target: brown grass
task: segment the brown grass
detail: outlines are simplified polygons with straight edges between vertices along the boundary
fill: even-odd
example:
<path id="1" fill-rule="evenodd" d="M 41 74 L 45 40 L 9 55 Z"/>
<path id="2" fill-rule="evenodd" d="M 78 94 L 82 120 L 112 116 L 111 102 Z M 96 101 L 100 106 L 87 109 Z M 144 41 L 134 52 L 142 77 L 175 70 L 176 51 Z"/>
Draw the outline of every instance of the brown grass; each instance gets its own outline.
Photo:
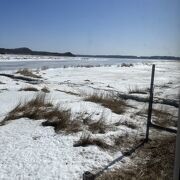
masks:
<path id="1" fill-rule="evenodd" d="M 49 119 L 41 124 L 44 126 L 53 126 L 56 132 L 62 130 L 66 133 L 75 133 L 82 130 L 81 126 L 82 128 L 81 122 L 76 119 L 71 120 L 71 111 L 69 110 L 61 110 L 57 107 L 50 112 L 46 115 L 45 119 Z"/>
<path id="2" fill-rule="evenodd" d="M 91 119 L 91 121 L 89 120 L 87 122 L 89 132 L 90 131 L 93 133 L 100 133 L 102 134 L 106 133 L 107 130 L 111 128 L 109 124 L 108 126 L 105 121 L 105 117 L 104 112 L 103 112 L 100 117 L 98 121 L 94 122 L 93 123 Z M 87 117 L 90 119 L 92 117 Z"/>
<path id="3" fill-rule="evenodd" d="M 44 94 L 38 94 L 37 96 L 30 100 L 23 103 L 19 103 L 12 111 L 11 110 L 1 123 L 1 125 L 7 124 L 5 123 L 9 121 L 21 118 L 27 118 L 36 120 L 45 119 L 47 120 L 41 124 L 44 126 L 53 126 L 56 132 L 62 130 L 68 133 L 80 131 L 81 129 L 81 125 L 80 121 L 75 120 L 71 120 L 71 111 L 69 110 L 64 110 L 59 106 L 54 107 L 51 102 L 48 102 L 45 97 L 47 96 L 43 93 Z"/>
<path id="4" fill-rule="evenodd" d="M 177 119 L 173 117 L 173 115 L 169 113 L 161 107 L 160 109 L 154 109 L 152 110 L 153 118 L 153 122 L 158 125 L 167 127 L 170 126 L 175 126 L 176 128 L 177 124 Z"/>
<path id="5" fill-rule="evenodd" d="M 123 152 L 125 152 L 131 148 L 136 144 L 137 144 L 142 140 L 136 136 L 138 135 L 133 136 L 129 134 L 126 132 L 127 133 L 118 136 L 113 139 L 114 141 L 114 145 L 112 150 L 116 150 L 115 151 L 117 150 Z"/>
<path id="6" fill-rule="evenodd" d="M 21 118 L 26 117 L 26 118 L 35 119 L 43 119 L 43 115 L 46 111 L 49 108 L 53 106 L 50 102 L 46 102 L 44 94 L 37 94 L 34 98 L 28 101 L 23 102 L 19 102 L 17 106 L 11 111 L 8 114 L 4 119 L 3 122 L 3 124 L 7 121 Z"/>
<path id="7" fill-rule="evenodd" d="M 127 107 L 127 103 L 123 100 L 118 99 L 118 100 L 113 98 L 111 95 L 107 95 L 95 93 L 92 93 L 94 94 L 88 96 L 88 97 L 83 100 L 88 101 L 90 101 L 96 103 L 98 103 L 107 108 L 111 109 L 111 111 L 115 113 L 120 114 L 124 113 Z"/>
<path id="8" fill-rule="evenodd" d="M 89 135 L 85 135 L 83 134 L 80 139 L 76 142 L 75 142 L 73 146 L 76 147 L 82 146 L 85 147 L 90 145 L 94 145 L 99 147 L 103 149 L 106 149 L 110 147 L 111 146 L 106 143 L 105 142 L 104 140 L 96 138 L 93 138 Z"/>
<path id="9" fill-rule="evenodd" d="M 167 111 L 167 110 L 162 107 L 164 106 L 162 106 L 157 109 L 152 109 L 152 122 L 158 125 L 166 127 L 172 126 L 177 127 L 177 117 L 168 112 Z M 143 108 L 143 109 L 135 113 L 134 115 L 142 116 L 143 117 L 147 117 L 148 111 L 148 109 Z"/>
<path id="10" fill-rule="evenodd" d="M 25 76 L 36 78 L 41 78 L 41 76 L 35 74 L 30 70 L 26 68 L 22 69 L 21 69 L 16 72 L 17 73 L 22 75 Z"/>
<path id="11" fill-rule="evenodd" d="M 101 120 L 99 120 L 96 122 L 90 123 L 88 124 L 89 128 L 89 130 L 93 133 L 99 133 L 104 134 L 106 132 L 107 126 L 104 121 L 100 119 Z"/>
<path id="12" fill-rule="evenodd" d="M 133 123 L 128 121 L 124 121 L 120 123 L 122 124 L 120 125 L 124 125 L 127 126 L 127 127 L 132 129 L 136 129 L 138 127 Z"/>
<path id="13" fill-rule="evenodd" d="M 38 91 L 38 89 L 34 87 L 28 86 L 29 87 L 22 88 L 18 91 Z"/>
<path id="14" fill-rule="evenodd" d="M 163 106 L 162 106 L 157 109 L 152 109 L 152 118 L 151 118 L 153 123 L 163 127 L 167 127 L 172 126 L 177 127 L 177 117 L 170 113 L 165 109 L 164 110 Z M 134 114 L 136 117 L 136 115 L 141 116 L 147 118 L 148 110 L 149 109 L 144 108 L 143 109 L 139 111 Z"/>
<path id="15" fill-rule="evenodd" d="M 45 93 L 49 93 L 51 91 L 46 87 L 44 87 L 40 90 Z"/>
<path id="16" fill-rule="evenodd" d="M 131 94 L 148 94 L 149 90 L 148 88 L 142 89 L 136 86 L 137 87 L 135 87 L 132 89 L 129 87 L 128 93 Z"/>
<path id="17" fill-rule="evenodd" d="M 86 112 L 82 112 L 77 114 L 79 115 L 75 118 L 81 120 L 84 125 L 86 125 L 83 127 L 90 131 L 94 134 L 98 133 L 103 134 L 107 131 L 107 130 L 112 128 L 111 125 L 107 125 L 105 121 L 105 119 L 104 112 L 103 112 L 98 120 L 94 120 L 92 116 L 95 114 L 91 113 L 93 114 L 89 114 Z"/>
<path id="18" fill-rule="evenodd" d="M 157 141 L 152 141 L 139 149 L 131 156 L 133 164 L 124 166 L 122 168 L 116 169 L 113 171 L 108 171 L 101 175 L 103 176 L 98 177 L 97 180 L 107 180 L 111 179 L 116 180 L 162 180 L 168 180 L 172 179 L 173 175 L 174 158 L 175 150 L 175 137 L 171 137 L 171 138 L 162 139 Z"/>

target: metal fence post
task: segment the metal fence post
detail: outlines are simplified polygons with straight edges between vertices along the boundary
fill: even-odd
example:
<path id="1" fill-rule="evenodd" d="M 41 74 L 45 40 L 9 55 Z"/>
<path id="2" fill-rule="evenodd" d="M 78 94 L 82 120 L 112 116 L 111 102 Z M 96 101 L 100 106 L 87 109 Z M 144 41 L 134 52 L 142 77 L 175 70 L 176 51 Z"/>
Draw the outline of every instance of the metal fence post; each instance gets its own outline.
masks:
<path id="1" fill-rule="evenodd" d="M 89 171 L 85 171 L 87 172 L 84 172 L 83 176 L 83 180 L 95 180 L 95 175 L 89 172 Z"/>
<path id="2" fill-rule="evenodd" d="M 151 123 L 152 108 L 153 100 L 153 93 L 154 87 L 153 89 L 154 81 L 155 68 L 155 64 L 153 64 L 152 67 L 151 81 L 150 88 L 150 93 L 149 102 L 148 115 L 147 122 L 146 135 L 145 142 L 148 142 L 149 138 L 149 130 Z"/>

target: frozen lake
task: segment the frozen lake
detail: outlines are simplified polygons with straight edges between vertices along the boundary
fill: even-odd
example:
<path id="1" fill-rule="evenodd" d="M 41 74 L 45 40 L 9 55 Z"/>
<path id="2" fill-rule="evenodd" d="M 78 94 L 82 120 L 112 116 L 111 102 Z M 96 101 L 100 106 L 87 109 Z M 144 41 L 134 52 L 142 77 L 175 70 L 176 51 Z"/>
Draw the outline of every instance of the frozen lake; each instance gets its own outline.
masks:
<path id="1" fill-rule="evenodd" d="M 5 56 L 0 56 L 0 71 L 9 70 L 16 70 L 22 68 L 28 68 L 33 69 L 45 67 L 52 68 L 68 67 L 73 66 L 75 67 L 80 66 L 89 66 L 87 65 L 94 66 L 103 66 L 114 65 L 124 63 L 133 63 L 144 62 L 163 61 L 169 61 L 167 60 L 158 60 L 138 59 L 132 59 L 112 58 L 94 58 L 74 57 L 58 57 L 32 56 L 28 56 L 4 55 Z"/>

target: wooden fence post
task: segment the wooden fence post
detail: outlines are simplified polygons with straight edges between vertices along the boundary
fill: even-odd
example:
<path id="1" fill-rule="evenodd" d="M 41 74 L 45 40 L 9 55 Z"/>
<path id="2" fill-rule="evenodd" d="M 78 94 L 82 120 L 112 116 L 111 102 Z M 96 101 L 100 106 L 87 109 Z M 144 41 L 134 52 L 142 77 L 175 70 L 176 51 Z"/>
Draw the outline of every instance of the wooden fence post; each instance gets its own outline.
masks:
<path id="1" fill-rule="evenodd" d="M 148 142 L 149 138 L 149 129 L 151 125 L 151 119 L 152 111 L 153 97 L 153 92 L 154 88 L 153 90 L 154 80 L 155 68 L 155 64 L 153 64 L 152 67 L 151 81 L 150 88 L 150 93 L 149 102 L 148 115 L 147 122 L 146 135 L 145 142 Z"/>

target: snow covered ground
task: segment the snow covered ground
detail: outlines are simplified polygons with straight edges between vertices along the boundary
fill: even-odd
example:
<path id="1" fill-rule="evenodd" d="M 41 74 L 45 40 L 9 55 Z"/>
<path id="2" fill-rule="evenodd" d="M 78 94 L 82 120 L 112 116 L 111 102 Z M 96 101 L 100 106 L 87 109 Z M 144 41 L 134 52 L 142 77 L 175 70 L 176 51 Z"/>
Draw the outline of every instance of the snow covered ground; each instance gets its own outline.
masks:
<path id="1" fill-rule="evenodd" d="M 32 84 L 23 80 L 14 79 L 0 75 L 0 121 L 2 121 L 9 111 L 13 109 L 20 101 L 30 99 L 39 92 L 27 91 L 19 91 L 21 88 L 34 87 L 40 91 L 43 87 L 47 87 L 50 91 L 46 96 L 55 104 L 60 104 L 65 108 L 71 109 L 73 115 L 75 116 L 79 113 L 93 114 L 93 119 L 98 119 L 103 113 L 107 124 L 112 125 L 120 121 L 125 121 L 133 123 L 136 127 L 135 129 L 122 125 L 109 130 L 104 134 L 93 134 L 87 131 L 70 134 L 59 133 L 55 133 L 53 127 L 44 127 L 40 124 L 45 120 L 34 120 L 25 118 L 9 121 L 6 125 L 0 126 L 0 179 L 8 179 L 12 180 L 21 179 L 74 180 L 81 179 L 84 171 L 95 171 L 103 167 L 122 154 L 120 151 L 106 150 L 100 148 L 96 146 L 78 147 L 73 147 L 74 142 L 78 140 L 83 133 L 89 133 L 94 137 L 98 137 L 104 140 L 111 145 L 113 145 L 113 138 L 127 133 L 131 136 L 138 136 L 143 137 L 145 132 L 146 118 L 142 116 L 137 116 L 136 113 L 147 108 L 147 103 L 144 103 L 131 100 L 127 100 L 128 104 L 134 107 L 129 107 L 124 114 L 117 114 L 99 104 L 91 102 L 84 101 L 84 97 L 95 92 L 123 93 L 128 94 L 133 90 L 141 89 L 146 90 L 150 86 L 151 68 L 153 63 L 156 64 L 154 98 L 162 98 L 174 100 L 178 100 L 178 96 L 180 84 L 180 61 L 144 61 L 142 62 L 134 61 L 133 66 L 127 67 L 121 67 L 122 61 L 111 63 L 107 59 L 98 67 L 80 67 L 52 68 L 32 69 L 33 73 L 42 76 L 40 83 L 36 84 Z M 17 76 L 16 71 L 23 66 L 18 66 L 14 68 L 15 64 L 25 60 L 20 56 L 9 56 L 2 55 L 0 61 L 1 70 L 0 74 L 11 74 Z M 154 108 L 162 108 L 177 118 L 177 108 L 172 106 L 159 104 L 154 104 Z M 119 162 L 115 165 L 119 167 L 124 163 L 128 163 L 132 160 L 126 157 L 123 162 Z M 153 136 L 163 136 L 168 135 L 168 133 L 153 133 Z M 147 98 L 148 94 L 140 94 L 132 94 Z M 32 62 L 40 59 L 40 57 L 33 57 Z M 67 58 L 70 64 L 71 60 L 74 64 L 75 59 Z M 100 60 L 92 59 L 88 59 L 92 63 Z M 9 67 L 7 61 L 14 62 Z M 78 59 L 78 65 L 84 60 Z M 46 61 L 51 60 L 49 56 Z M 3 65 L 5 67 L 6 62 L 6 68 L 2 69 Z M 66 60 L 66 57 L 60 60 Z"/>

